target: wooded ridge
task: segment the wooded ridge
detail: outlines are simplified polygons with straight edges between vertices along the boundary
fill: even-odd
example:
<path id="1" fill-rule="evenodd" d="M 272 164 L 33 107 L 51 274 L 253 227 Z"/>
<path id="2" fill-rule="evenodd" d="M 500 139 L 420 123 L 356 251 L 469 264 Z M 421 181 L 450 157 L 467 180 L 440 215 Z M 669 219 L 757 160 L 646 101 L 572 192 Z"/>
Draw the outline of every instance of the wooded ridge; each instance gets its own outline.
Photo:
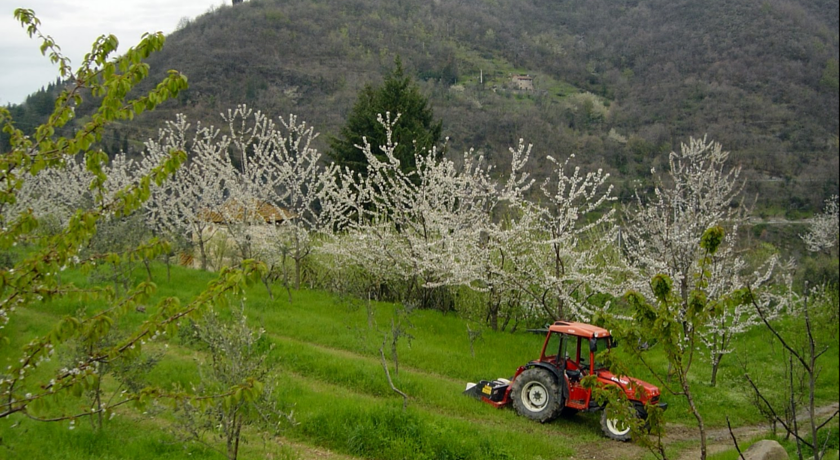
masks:
<path id="1" fill-rule="evenodd" d="M 293 113 L 321 133 L 317 148 L 328 151 L 326 138 L 339 132 L 360 89 L 367 83 L 379 83 L 399 55 L 409 75 L 416 77 L 449 138 L 447 151 L 458 157 L 471 147 L 503 165 L 507 150 L 522 138 L 534 145 L 533 173 L 539 178 L 548 167 L 546 156 L 564 157 L 574 153 L 577 164 L 609 171 L 623 202 L 650 177 L 650 168 L 667 168 L 667 154 L 692 137 L 707 135 L 732 152 L 731 161 L 743 165 L 750 195 L 759 194 L 759 212 L 796 218 L 819 210 L 824 199 L 838 190 L 838 5 L 836 1 L 769 0 L 760 3 L 743 0 L 698 3 L 688 0 L 565 1 L 515 0 L 318 0 L 256 0 L 214 8 L 169 35 L 165 49 L 149 60 L 154 79 L 175 68 L 189 77 L 190 89 L 154 113 L 141 116 L 140 128 L 117 130 L 106 137 L 106 150 L 140 152 L 143 141 L 177 113 L 218 125 L 218 113 L 243 102 L 276 117 Z M 38 93 L 13 111 L 20 124 L 37 115 Z"/>

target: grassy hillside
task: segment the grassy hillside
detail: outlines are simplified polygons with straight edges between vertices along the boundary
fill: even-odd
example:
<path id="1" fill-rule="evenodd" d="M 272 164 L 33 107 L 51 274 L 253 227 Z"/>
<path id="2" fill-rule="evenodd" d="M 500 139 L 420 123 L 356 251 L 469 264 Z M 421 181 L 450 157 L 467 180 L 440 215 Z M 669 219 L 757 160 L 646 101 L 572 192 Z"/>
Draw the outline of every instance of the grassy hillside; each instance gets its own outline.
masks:
<path id="1" fill-rule="evenodd" d="M 270 300 L 264 287 L 252 286 L 247 294 L 246 315 L 253 328 L 265 328 L 267 342 L 274 345 L 269 358 L 272 379 L 277 383 L 276 401 L 284 408 L 293 409 L 297 425 L 284 425 L 278 437 L 264 436 L 253 430 L 247 431 L 241 458 L 296 459 L 300 458 L 441 459 L 505 458 L 532 459 L 587 458 L 608 451 L 613 458 L 644 458 L 644 451 L 636 446 L 610 441 L 601 435 L 597 414 L 581 414 L 542 425 L 517 416 L 511 409 L 496 409 L 461 395 L 465 382 L 483 378 L 510 377 L 518 366 L 537 356 L 543 337 L 528 333 L 499 333 L 484 329 L 471 351 L 468 328 L 479 329 L 453 314 L 417 310 L 405 318 L 398 305 L 366 302 L 316 291 L 291 291 L 291 303 L 281 286 L 275 286 L 276 300 Z M 180 444 L 172 412 L 163 407 L 150 406 L 141 411 L 125 407 L 97 433 L 86 420 L 48 424 L 13 415 L 0 421 L 0 458 L 57 459 L 225 458 L 214 449 L 223 448 L 217 438 L 208 438 L 209 445 Z M 756 330 L 740 339 L 736 354 L 724 362 L 717 389 L 706 386 L 710 369 L 705 361 L 695 368 L 696 399 L 710 428 L 724 427 L 728 415 L 737 427 L 762 422 L 744 385 L 740 362 L 747 362 L 753 377 L 772 389 L 785 380 L 783 365 L 765 365 L 783 362 L 783 351 L 772 343 L 766 331 Z M 189 333 L 183 333 L 146 347 L 146 353 L 167 352 L 145 377 L 151 383 L 189 388 L 200 380 L 196 362 L 207 359 L 206 353 L 187 340 Z M 29 310 L 7 326 L 13 342 L 0 349 L 0 365 L 6 365 L 10 351 L 34 335 L 45 333 L 58 318 L 85 308 L 93 312 L 98 306 L 54 301 Z M 168 282 L 165 267 L 157 266 L 153 272 L 161 295 L 187 298 L 211 280 L 212 274 L 175 267 Z M 389 355 L 390 370 L 396 386 L 411 397 L 404 411 L 402 398 L 390 389 L 380 362 L 379 350 L 394 318 L 401 319 L 412 339 L 399 341 L 398 353 L 400 368 L 397 376 Z M 683 402 L 674 397 L 664 396 L 671 405 L 667 413 L 673 453 L 692 447 L 694 421 Z M 828 365 L 819 376 L 819 405 L 837 401 L 838 367 Z M 130 314 L 123 327 L 142 321 L 146 312 Z M 836 341 L 824 361 L 832 364 L 839 360 Z M 60 350 L 57 360 L 47 366 L 63 366 L 70 355 Z M 82 275 L 67 273 L 64 280 L 84 283 Z M 632 366 L 639 377 L 648 378 L 639 366 Z"/>
<path id="2" fill-rule="evenodd" d="M 253 0 L 233 6 L 221 6 L 189 22 L 169 37 L 165 50 L 150 60 L 153 76 L 177 68 L 189 77 L 190 89 L 165 109 L 142 117 L 142 129 L 116 129 L 105 141 L 106 150 L 142 150 L 142 142 L 179 111 L 193 119 L 220 125 L 218 113 L 242 102 L 277 116 L 294 113 L 322 133 L 320 148 L 342 126 L 359 90 L 367 83 L 378 83 L 397 55 L 422 85 L 449 138 L 449 151 L 457 154 L 470 147 L 484 151 L 504 168 L 507 148 L 522 138 L 535 144 L 534 174 L 539 178 L 547 155 L 563 157 L 576 152 L 579 164 L 612 172 L 621 197 L 630 196 L 634 180 L 645 180 L 653 166 L 662 167 L 668 153 L 690 137 L 707 136 L 722 143 L 746 169 L 750 193 L 760 193 L 759 202 L 764 211 L 795 218 L 819 208 L 824 198 L 838 191 L 838 59 L 840 34 L 837 1 L 771 0 L 757 3 L 749 0 L 698 3 L 690 0 L 603 0 L 550 2 L 530 0 L 402 0 Z M 533 76 L 535 91 L 515 91 L 510 77 L 524 73 Z M 35 94 L 27 107 L 19 108 L 21 120 L 49 105 Z"/>

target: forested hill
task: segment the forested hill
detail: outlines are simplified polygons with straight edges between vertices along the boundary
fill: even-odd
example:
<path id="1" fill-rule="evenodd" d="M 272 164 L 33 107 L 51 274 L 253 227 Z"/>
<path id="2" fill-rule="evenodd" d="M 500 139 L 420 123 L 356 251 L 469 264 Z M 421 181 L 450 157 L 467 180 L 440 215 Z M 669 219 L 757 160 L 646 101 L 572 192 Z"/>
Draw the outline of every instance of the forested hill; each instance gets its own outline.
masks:
<path id="1" fill-rule="evenodd" d="M 380 82 L 399 54 L 407 71 L 417 79 L 448 134 L 450 155 L 474 147 L 505 166 L 507 148 L 522 138 L 534 144 L 533 166 L 538 174 L 546 155 L 561 157 L 576 152 L 576 163 L 612 172 L 621 195 L 628 197 L 634 180 L 647 178 L 651 167 L 667 163 L 667 153 L 692 136 L 718 140 L 748 172 L 750 191 L 761 191 L 762 209 L 776 213 L 818 209 L 825 197 L 838 191 L 838 5 L 836 0 L 255 0 L 219 7 L 187 23 L 169 37 L 165 49 L 151 59 L 152 73 L 161 77 L 167 69 L 177 69 L 189 76 L 190 88 L 179 101 L 140 120 L 147 129 L 113 134 L 113 139 L 139 141 L 153 133 L 156 125 L 182 111 L 192 119 L 219 124 L 218 113 L 241 102 L 277 116 L 294 113 L 321 132 L 321 149 L 326 150 L 326 138 L 341 127 L 362 85 Z M 516 90 L 512 76 L 531 75 L 534 90 Z M 139 149 L 139 142 L 121 143 Z"/>

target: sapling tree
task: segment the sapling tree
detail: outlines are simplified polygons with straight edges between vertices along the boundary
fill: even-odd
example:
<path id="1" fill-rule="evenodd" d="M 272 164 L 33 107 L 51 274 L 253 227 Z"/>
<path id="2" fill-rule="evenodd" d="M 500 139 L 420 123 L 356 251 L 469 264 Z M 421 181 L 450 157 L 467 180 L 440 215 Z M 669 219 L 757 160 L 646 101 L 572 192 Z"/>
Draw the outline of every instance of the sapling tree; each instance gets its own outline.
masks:
<path id="1" fill-rule="evenodd" d="M 143 216 L 137 213 L 130 216 L 118 219 L 106 219 L 101 222 L 94 237 L 81 253 L 82 257 L 110 252 L 124 252 L 150 241 L 149 233 L 143 224 Z M 117 296 L 124 290 L 130 289 L 134 271 L 138 268 L 140 260 L 147 261 L 146 257 L 113 258 L 97 264 L 88 275 L 90 282 L 110 281 L 113 285 L 114 291 Z M 147 280 L 152 282 L 150 273 L 147 269 Z"/>
<path id="2" fill-rule="evenodd" d="M 746 289 L 729 293 L 724 297 L 711 298 L 708 293 L 712 273 L 708 268 L 712 263 L 712 257 L 720 247 L 724 239 L 723 227 L 712 227 L 705 231 L 700 240 L 701 254 L 697 261 L 697 278 L 691 290 L 683 295 L 670 276 L 666 274 L 658 274 L 651 278 L 649 290 L 653 293 L 650 297 L 642 292 L 631 290 L 624 297 L 632 312 L 631 322 L 610 320 L 611 328 L 628 343 L 639 343 L 657 341 L 664 352 L 670 368 L 668 371 L 654 367 L 646 357 L 645 351 L 638 347 L 628 348 L 654 376 L 665 391 L 685 399 L 691 413 L 696 419 L 700 438 L 701 460 L 706 458 L 706 430 L 702 416 L 692 393 L 690 373 L 700 340 L 698 332 L 727 305 L 747 303 L 749 296 Z M 671 382 L 669 376 L 672 372 L 676 377 L 676 382 Z"/>
<path id="3" fill-rule="evenodd" d="M 51 299 L 70 298 L 90 307 L 84 315 L 64 317 L 47 332 L 22 345 L 2 349 L 11 364 L 0 373 L 0 418 L 17 414 L 44 421 L 67 420 L 109 412 L 119 405 L 162 398 L 173 400 L 191 397 L 152 387 L 122 394 L 115 400 L 92 408 L 76 409 L 66 401 L 97 385 L 101 363 L 114 363 L 139 353 L 145 343 L 176 327 L 179 320 L 192 315 L 226 295 L 240 292 L 247 276 L 261 269 L 256 263 L 245 267 L 243 271 L 226 271 L 194 300 L 183 303 L 168 297 L 149 310 L 146 321 L 126 331 L 125 337 L 110 345 L 102 342 L 117 320 L 149 298 L 155 288 L 150 282 L 137 283 L 120 296 L 108 287 L 96 286 L 79 287 L 59 282 L 58 274 L 69 266 L 85 270 L 104 261 L 153 256 L 165 251 L 165 244 L 155 239 L 120 252 L 82 253 L 104 220 L 123 218 L 137 212 L 148 197 L 153 184 L 162 184 L 185 159 L 184 151 L 168 151 L 152 169 L 112 193 L 107 193 L 106 153 L 90 147 L 100 140 L 105 129 L 113 121 L 130 119 L 172 97 L 185 88 L 187 79 L 174 70 L 150 92 L 130 97 L 131 92 L 148 74 L 148 66 L 142 61 L 164 45 L 163 34 L 144 35 L 138 45 L 115 57 L 118 42 L 115 36 L 100 36 L 75 71 L 51 38 L 40 33 L 40 23 L 32 10 L 16 9 L 14 15 L 31 36 L 42 42 L 41 50 L 58 66 L 61 79 L 72 83 L 58 96 L 52 116 L 29 137 L 16 128 L 8 110 L 0 106 L 0 124 L 10 138 L 9 149 L 0 156 L 0 252 L 24 242 L 31 246 L 12 267 L 0 267 L 0 326 L 16 320 L 21 313 Z M 24 205 L 13 212 L 25 183 L 39 174 L 67 167 L 72 162 L 83 165 L 92 178 L 88 185 L 93 202 L 90 207 L 74 210 L 53 235 L 36 232 L 43 218 Z M 74 109 L 88 92 L 97 99 L 98 109 L 69 136 L 58 136 L 55 131 L 74 119 Z M 59 369 L 47 364 L 57 349 L 73 338 L 87 351 L 70 366 Z M 233 397 L 255 391 L 253 381 L 241 382 L 224 393 Z M 0 330 L 0 341 L 9 342 L 6 328 Z"/>
<path id="4" fill-rule="evenodd" d="M 260 393 L 237 399 L 231 398 L 220 398 L 209 404 L 200 405 L 185 399 L 177 408 L 177 428 L 186 440 L 200 443 L 213 447 L 213 443 L 207 441 L 208 434 L 215 434 L 224 442 L 226 455 L 229 460 L 237 460 L 243 435 L 242 428 L 251 425 L 257 425 L 273 434 L 279 430 L 280 424 L 286 421 L 294 423 L 293 413 L 282 410 L 273 393 L 274 384 L 270 382 L 267 360 L 272 346 L 264 337 L 264 329 L 255 330 L 248 326 L 243 303 L 239 309 L 232 309 L 232 319 L 227 321 L 222 319 L 216 311 L 210 311 L 193 326 L 194 340 L 199 346 L 199 351 L 207 353 L 206 360 L 199 363 L 200 382 L 194 392 L 200 394 L 214 394 L 245 380 L 260 381 Z"/>
<path id="5" fill-rule="evenodd" d="M 105 424 L 106 407 L 114 401 L 119 399 L 124 392 L 136 393 L 150 385 L 149 373 L 156 365 L 163 355 L 163 351 L 144 351 L 140 353 L 109 362 L 102 362 L 98 365 L 97 372 L 100 378 L 96 379 L 83 393 L 90 401 L 81 403 L 90 406 L 95 414 L 90 419 L 92 427 L 97 430 L 101 430 Z M 115 327 L 95 343 L 78 338 L 68 341 L 66 349 L 59 353 L 59 360 L 62 366 L 70 369 L 87 356 L 95 349 L 114 345 L 124 337 Z M 103 384 L 103 379 L 111 378 L 119 384 L 115 387 Z M 115 415 L 112 411 L 111 416 Z"/>
<path id="6" fill-rule="evenodd" d="M 793 270 L 793 262 L 781 263 L 775 254 L 753 271 L 748 271 L 746 262 L 736 254 L 736 243 L 732 234 L 727 233 L 721 246 L 715 253 L 709 256 L 709 263 L 705 268 L 710 272 L 706 290 L 710 299 L 732 299 L 731 293 L 737 292 L 747 287 L 755 292 L 767 293 L 756 299 L 770 319 L 774 319 L 783 313 L 787 303 L 780 300 L 773 292 L 779 285 L 790 287 Z M 732 339 L 763 323 L 751 304 L 740 302 L 723 302 L 718 314 L 710 318 L 704 327 L 698 331 L 698 336 L 708 354 L 711 365 L 711 374 L 710 385 L 715 386 L 723 357 L 733 352 Z"/>

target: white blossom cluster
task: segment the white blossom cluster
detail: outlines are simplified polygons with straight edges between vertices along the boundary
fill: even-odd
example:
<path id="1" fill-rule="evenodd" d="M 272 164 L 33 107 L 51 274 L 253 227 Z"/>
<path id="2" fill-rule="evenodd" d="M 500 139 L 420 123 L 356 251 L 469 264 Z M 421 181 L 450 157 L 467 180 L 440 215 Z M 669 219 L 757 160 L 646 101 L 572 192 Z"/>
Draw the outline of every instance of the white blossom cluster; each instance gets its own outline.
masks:
<path id="1" fill-rule="evenodd" d="M 129 158 L 123 151 L 113 157 L 102 169 L 107 178 L 101 189 L 93 187 L 95 175 L 86 168 L 83 159 L 68 158 L 61 167 L 44 169 L 34 176 L 23 182 L 22 186 L 17 195 L 17 201 L 8 211 L 8 216 L 16 216 L 28 209 L 32 210 L 35 216 L 40 219 L 52 219 L 55 225 L 63 227 L 78 210 L 90 210 L 97 206 L 107 210 L 107 205 L 112 202 L 120 191 L 137 182 L 138 178 L 148 174 L 158 164 L 147 161 L 139 162 Z"/>
<path id="2" fill-rule="evenodd" d="M 822 213 L 814 217 L 811 221 L 809 232 L 801 236 L 805 243 L 809 251 L 816 252 L 827 250 L 838 246 L 838 241 L 840 238 L 840 224 L 837 219 L 840 214 L 838 203 L 838 195 L 834 195 L 825 201 L 825 206 Z"/>
<path id="3" fill-rule="evenodd" d="M 728 152 L 723 151 L 719 143 L 709 142 L 705 139 L 692 139 L 678 152 L 671 152 L 669 160 L 669 170 L 666 177 L 659 176 L 652 170 L 656 181 L 653 196 L 644 196 L 637 193 L 635 205 L 630 207 L 625 214 L 624 242 L 626 246 L 626 255 L 637 269 L 638 276 L 633 283 L 633 287 L 642 292 L 647 292 L 649 278 L 658 273 L 668 274 L 679 287 L 680 295 L 685 299 L 693 286 L 692 271 L 696 269 L 696 262 L 701 257 L 700 239 L 706 229 L 718 225 L 723 226 L 727 235 L 734 234 L 740 224 L 745 222 L 747 209 L 740 205 L 739 198 L 744 183 L 740 179 L 740 168 L 725 169 Z M 728 242 L 735 241 L 729 237 Z"/>
<path id="4" fill-rule="evenodd" d="M 435 160 L 435 152 L 425 155 L 420 152 L 416 155 L 416 170 L 404 173 L 394 155 L 395 144 L 391 142 L 390 133 L 399 116 L 392 121 L 387 113 L 380 121 L 386 126 L 389 143 L 378 147 L 385 156 L 385 162 L 378 159 L 369 143 L 360 147 L 368 160 L 367 176 L 355 176 L 348 170 L 342 172 L 339 181 L 344 186 L 334 188 L 328 201 L 333 203 L 332 209 L 342 212 L 334 218 L 339 230 L 319 249 L 333 256 L 339 264 L 357 267 L 381 282 L 414 280 L 423 287 L 470 285 L 483 276 L 481 270 L 484 254 L 480 248 L 481 233 L 491 226 L 490 215 L 499 197 L 482 157 L 464 154 L 462 167 L 458 168 L 450 159 Z"/>

